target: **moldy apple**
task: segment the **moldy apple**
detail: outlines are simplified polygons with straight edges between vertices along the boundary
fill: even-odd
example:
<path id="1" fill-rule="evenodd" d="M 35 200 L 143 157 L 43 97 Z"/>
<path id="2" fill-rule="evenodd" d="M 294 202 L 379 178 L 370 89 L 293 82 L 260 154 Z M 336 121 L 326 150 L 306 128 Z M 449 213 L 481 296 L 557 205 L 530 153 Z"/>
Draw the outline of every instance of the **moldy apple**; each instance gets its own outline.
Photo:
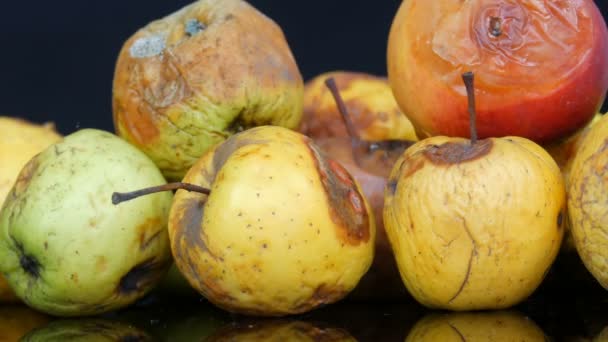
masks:
<path id="1" fill-rule="evenodd" d="M 199 0 L 161 19 L 153 21 L 138 31 L 124 43 L 117 60 L 113 83 L 113 116 L 116 133 L 147 154 L 169 180 L 180 180 L 191 166 L 208 148 L 224 140 L 230 135 L 253 126 L 266 125 L 278 125 L 294 129 L 299 125 L 302 113 L 303 80 L 280 26 L 243 0 Z"/>

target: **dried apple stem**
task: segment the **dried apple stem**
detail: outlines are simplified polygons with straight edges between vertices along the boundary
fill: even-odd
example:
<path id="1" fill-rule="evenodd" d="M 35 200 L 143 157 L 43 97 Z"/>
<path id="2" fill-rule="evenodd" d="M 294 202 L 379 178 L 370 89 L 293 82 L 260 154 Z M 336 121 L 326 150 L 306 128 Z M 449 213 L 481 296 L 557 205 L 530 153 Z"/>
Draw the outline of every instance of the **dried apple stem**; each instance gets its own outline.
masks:
<path id="1" fill-rule="evenodd" d="M 348 133 L 353 143 L 357 142 L 361 142 L 361 138 L 354 124 L 351 119 L 350 115 L 347 110 L 344 100 L 341 96 L 334 78 L 330 77 L 325 80 L 325 84 L 328 88 L 333 96 L 339 111 L 344 122 Z"/>
<path id="2" fill-rule="evenodd" d="M 198 192 L 206 195 L 210 194 L 210 190 L 206 188 L 196 185 L 188 183 L 179 182 L 175 182 L 157 186 L 151 187 L 129 192 L 119 193 L 121 192 L 114 192 L 112 195 L 112 203 L 116 205 L 142 196 L 159 192 L 176 190 L 181 189 L 194 192 Z"/>
<path id="3" fill-rule="evenodd" d="M 464 82 L 467 94 L 468 104 L 469 119 L 470 133 L 470 139 L 471 145 L 474 145 L 478 139 L 477 135 L 476 122 L 475 94 L 474 93 L 474 73 L 469 71 L 462 74 L 462 78 Z"/>

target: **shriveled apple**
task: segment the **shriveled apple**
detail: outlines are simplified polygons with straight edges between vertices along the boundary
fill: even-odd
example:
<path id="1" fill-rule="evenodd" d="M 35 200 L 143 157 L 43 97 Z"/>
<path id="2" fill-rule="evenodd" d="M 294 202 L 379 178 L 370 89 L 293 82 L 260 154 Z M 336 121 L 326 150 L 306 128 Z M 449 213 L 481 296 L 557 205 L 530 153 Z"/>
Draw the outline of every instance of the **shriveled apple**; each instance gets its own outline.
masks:
<path id="1" fill-rule="evenodd" d="M 584 264 L 589 271 L 604 288 L 608 289 L 608 265 L 606 261 L 608 257 L 608 239 L 606 233 L 608 226 L 608 205 L 606 201 L 606 195 L 608 191 L 608 179 L 606 178 L 608 166 L 608 117 L 602 117 L 587 133 L 580 142 L 569 173 L 568 189 L 568 211 L 570 222 L 570 226 L 575 246 Z"/>
<path id="2" fill-rule="evenodd" d="M 401 4 L 390 29 L 387 54 L 388 77 L 398 103 L 417 129 L 420 137 L 438 135 L 469 137 L 465 90 L 460 81 L 460 75 L 465 69 L 475 72 L 480 95 L 478 106 L 478 133 L 481 138 L 512 135 L 524 137 L 543 144 L 568 136 L 588 123 L 599 109 L 608 89 L 608 30 L 600 12 L 592 0 L 566 1 L 523 1 L 489 0 L 455 1 L 451 0 L 405 0 Z"/>
<path id="3" fill-rule="evenodd" d="M 302 113 L 303 80 L 281 28 L 276 23 L 245 1 L 239 0 L 199 0 L 161 19 L 153 21 L 138 31 L 124 43 L 116 64 L 113 85 L 113 117 L 117 134 L 144 151 L 158 166 L 168 179 L 181 180 L 185 173 L 206 150 L 233 134 L 249 127 L 263 125 L 278 125 L 295 129 L 299 125 Z"/>
<path id="4" fill-rule="evenodd" d="M 396 163 L 391 173 L 386 189 L 383 217 L 388 237 L 394 252 L 403 281 L 412 295 L 425 306 L 451 310 L 474 310 L 507 308 L 521 302 L 536 290 L 554 261 L 561 245 L 564 229 L 566 198 L 564 183 L 558 166 L 548 153 L 532 141 L 519 137 L 489 138 L 477 141 L 475 129 L 473 74 L 466 72 L 463 76 L 468 92 L 472 139 L 438 136 L 425 139 L 408 148 Z"/>
<path id="5" fill-rule="evenodd" d="M 413 126 L 399 108 L 395 100 L 387 78 L 374 75 L 368 73 L 351 71 L 333 71 L 320 74 L 305 83 L 304 92 L 304 114 L 298 130 L 316 141 L 324 138 L 349 137 L 338 107 L 331 92 L 326 87 L 325 80 L 330 78 L 335 80 L 336 87 L 340 93 L 356 130 L 363 140 L 377 140 L 396 139 L 417 140 Z"/>
<path id="6" fill-rule="evenodd" d="M 373 213 L 356 180 L 337 162 L 326 157 L 309 137 L 288 129 L 276 126 L 264 126 L 249 129 L 234 135 L 202 156 L 187 173 L 182 182 L 113 196 L 114 204 L 152 192 L 180 188 L 175 195 L 169 217 L 169 234 L 175 263 L 190 284 L 214 304 L 228 311 L 261 316 L 278 316 L 301 313 L 341 300 L 355 287 L 372 263 L 376 233 Z"/>

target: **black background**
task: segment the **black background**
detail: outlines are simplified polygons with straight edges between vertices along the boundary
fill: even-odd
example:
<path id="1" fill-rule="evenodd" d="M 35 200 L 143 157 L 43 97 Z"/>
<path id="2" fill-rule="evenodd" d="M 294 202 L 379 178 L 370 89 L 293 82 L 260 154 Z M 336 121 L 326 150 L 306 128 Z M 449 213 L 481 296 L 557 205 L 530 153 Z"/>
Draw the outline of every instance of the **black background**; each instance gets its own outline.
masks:
<path id="1" fill-rule="evenodd" d="M 89 127 L 113 130 L 111 107 L 111 86 L 115 60 L 123 42 L 137 30 L 151 21 L 164 16 L 190 3 L 186 0 L 158 0 L 48 1 L 36 0 L 32 1 L 4 1 L 0 8 L 0 115 L 18 116 L 37 122 L 54 121 L 59 131 L 67 135 L 78 128 Z M 391 23 L 399 5 L 400 0 L 366 1 L 328 0 L 319 1 L 250 0 L 251 4 L 276 21 L 283 29 L 305 80 L 323 72 L 337 69 L 362 71 L 386 75 L 386 43 Z M 606 18 L 608 14 L 608 0 L 595 0 Z"/>

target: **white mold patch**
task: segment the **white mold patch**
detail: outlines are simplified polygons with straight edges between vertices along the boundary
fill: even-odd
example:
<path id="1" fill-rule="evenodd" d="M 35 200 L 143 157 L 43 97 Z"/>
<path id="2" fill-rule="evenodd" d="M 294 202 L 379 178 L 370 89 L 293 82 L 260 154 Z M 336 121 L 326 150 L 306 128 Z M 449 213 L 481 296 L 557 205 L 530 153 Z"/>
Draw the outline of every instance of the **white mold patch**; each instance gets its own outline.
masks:
<path id="1" fill-rule="evenodd" d="M 131 57 L 136 58 L 143 58 L 152 57 L 158 55 L 162 53 L 166 46 L 166 39 L 164 35 L 151 35 L 153 36 L 144 37 L 137 39 L 131 46 L 129 50 Z"/>

